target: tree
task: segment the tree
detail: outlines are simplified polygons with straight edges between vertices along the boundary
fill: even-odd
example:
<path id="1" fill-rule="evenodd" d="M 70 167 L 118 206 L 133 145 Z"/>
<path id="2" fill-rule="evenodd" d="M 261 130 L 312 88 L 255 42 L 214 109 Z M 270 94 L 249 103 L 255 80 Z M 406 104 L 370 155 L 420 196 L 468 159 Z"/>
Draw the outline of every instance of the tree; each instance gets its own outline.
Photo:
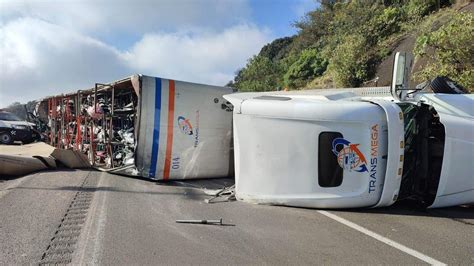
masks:
<path id="1" fill-rule="evenodd" d="M 328 62 L 325 58 L 321 57 L 320 53 L 315 49 L 306 49 L 301 53 L 299 58 L 290 66 L 288 70 L 284 76 L 284 81 L 287 86 L 291 88 L 296 88 L 305 86 L 308 82 L 317 77 L 322 75 L 326 69 Z"/>
<path id="2" fill-rule="evenodd" d="M 290 49 L 294 39 L 293 37 L 283 37 L 285 38 L 280 38 L 275 40 L 270 43 L 265 45 L 261 50 L 259 54 L 261 56 L 266 57 L 272 61 L 272 62 L 276 62 L 287 56 L 288 53 Z"/>
<path id="3" fill-rule="evenodd" d="M 337 85 L 344 87 L 358 87 L 362 82 L 368 78 L 369 72 L 369 56 L 366 50 L 366 41 L 361 35 L 349 35 L 344 40 L 342 44 L 341 44 L 335 49 L 334 54 L 330 62 L 330 69 L 332 72 Z"/>
<path id="4" fill-rule="evenodd" d="M 234 86 L 240 90 L 238 91 L 269 91 L 276 90 L 280 88 L 282 72 L 281 74 L 280 66 L 276 63 L 274 63 L 266 57 L 260 55 L 252 57 L 244 68 L 240 70 L 234 81 Z"/>
<path id="5" fill-rule="evenodd" d="M 439 0 L 412 0 L 408 2 L 408 3 L 405 7 L 407 11 L 408 16 L 412 19 L 416 21 L 427 15 L 431 12 L 435 11 L 439 6 Z"/>

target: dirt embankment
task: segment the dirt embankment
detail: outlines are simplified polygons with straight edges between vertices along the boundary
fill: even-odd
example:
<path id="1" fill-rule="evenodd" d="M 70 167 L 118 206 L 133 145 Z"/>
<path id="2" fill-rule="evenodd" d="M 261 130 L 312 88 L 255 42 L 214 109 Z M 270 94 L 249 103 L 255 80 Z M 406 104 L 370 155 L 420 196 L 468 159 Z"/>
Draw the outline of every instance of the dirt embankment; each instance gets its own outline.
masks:
<path id="1" fill-rule="evenodd" d="M 406 51 L 413 52 L 415 45 L 416 40 L 419 35 L 418 28 L 413 31 L 408 33 L 404 36 L 397 40 L 392 46 L 391 50 L 391 54 L 384 59 L 377 67 L 375 77 L 378 77 L 377 84 L 374 82 L 368 82 L 363 85 L 367 87 L 376 86 L 389 86 L 391 83 L 394 58 L 396 52 L 401 52 Z M 424 67 L 429 62 L 428 57 L 434 53 L 434 51 L 427 51 L 428 55 L 427 57 L 415 60 L 412 70 L 412 74 L 418 71 Z M 459 12 L 474 12 L 474 2 L 469 3 L 458 3 L 454 8 L 458 9 Z M 450 16 L 442 15 L 432 22 L 432 30 L 436 30 L 447 22 Z M 414 86 L 422 81 L 416 80 L 410 80 L 410 86 Z"/>

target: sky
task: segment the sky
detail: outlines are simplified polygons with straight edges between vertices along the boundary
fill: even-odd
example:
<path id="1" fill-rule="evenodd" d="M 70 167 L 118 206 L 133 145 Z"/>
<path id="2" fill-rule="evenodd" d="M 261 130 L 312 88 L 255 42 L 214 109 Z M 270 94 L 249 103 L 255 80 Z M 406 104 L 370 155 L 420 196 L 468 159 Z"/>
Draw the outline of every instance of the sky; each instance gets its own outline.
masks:
<path id="1" fill-rule="evenodd" d="M 233 78 L 236 70 L 243 67 L 251 56 L 257 54 L 263 46 L 276 38 L 293 35 L 298 31 L 291 25 L 318 6 L 314 0 L 127 0 L 0 0 L 0 109 L 14 102 L 25 102 L 47 96 L 94 87 L 95 83 L 108 83 L 138 73 L 154 76 L 214 85 L 224 85 Z"/>

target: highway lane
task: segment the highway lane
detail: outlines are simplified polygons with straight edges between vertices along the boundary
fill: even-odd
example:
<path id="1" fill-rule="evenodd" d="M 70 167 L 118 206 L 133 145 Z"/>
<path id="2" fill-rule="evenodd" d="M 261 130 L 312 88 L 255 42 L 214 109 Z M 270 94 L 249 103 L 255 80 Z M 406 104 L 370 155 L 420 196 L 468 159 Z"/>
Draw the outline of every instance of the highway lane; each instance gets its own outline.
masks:
<path id="1" fill-rule="evenodd" d="M 91 226 L 92 230 L 100 228 L 100 232 L 91 232 L 95 246 L 86 243 L 87 250 L 82 256 L 85 262 L 114 263 L 124 264 L 137 262 L 147 264 L 159 263 L 170 264 L 210 263 L 215 264 L 229 263 L 252 264 L 275 264 L 354 263 L 421 263 L 415 258 L 324 216 L 314 210 L 271 206 L 254 205 L 238 202 L 207 204 L 203 200 L 208 197 L 200 190 L 192 187 L 199 187 L 202 182 L 187 182 L 191 187 L 185 187 L 154 185 L 147 181 L 104 175 L 99 186 L 102 207 L 97 205 L 96 219 L 100 225 Z M 404 206 L 398 206 L 392 209 L 352 211 L 348 212 L 332 211 L 365 227 L 421 252 L 426 251 L 429 256 L 446 263 L 473 263 L 472 245 L 474 238 L 472 234 L 472 225 L 459 222 L 448 217 L 428 213 Z M 222 227 L 203 225 L 175 224 L 175 219 L 212 219 L 221 217 L 231 225 Z M 460 209 L 461 214 L 465 221 L 474 221 L 474 216 L 469 209 Z"/>
<path id="2" fill-rule="evenodd" d="M 462 207 L 435 209 L 428 209 L 422 210 L 413 208 L 409 204 L 405 203 L 388 208 L 369 210 L 337 211 L 332 211 L 332 213 L 358 224 L 398 242 L 415 249 L 420 252 L 449 264 L 474 264 L 474 208 Z"/>
<path id="3" fill-rule="evenodd" d="M 74 251 L 72 263 L 113 264 L 311 264 L 320 263 L 347 264 L 390 263 L 405 264 L 424 263 L 419 259 L 321 214 L 317 210 L 248 204 L 241 202 L 230 202 L 207 204 L 204 199 L 209 198 L 200 187 L 217 188 L 230 183 L 230 180 L 206 180 L 163 184 L 104 173 L 83 171 L 45 172 L 0 183 L 0 208 L 3 213 L 10 213 L 9 218 L 2 215 L 0 242 L 0 264 L 38 263 L 74 194 L 80 190 L 80 184 L 90 172 L 97 180 L 87 218 Z M 441 262 L 449 264 L 474 264 L 474 258 L 474 213 L 472 208 L 453 208 L 425 211 L 402 205 L 396 207 L 374 210 L 359 210 L 331 211 L 329 212 Z M 222 217 L 227 226 L 176 224 L 175 219 L 213 219 Z"/>
<path id="4" fill-rule="evenodd" d="M 58 171 L 56 172 L 43 172 L 30 175 L 16 179 L 6 180 L 1 179 L 0 186 L 0 265 L 31 264 L 38 264 L 42 256 L 49 244 L 77 189 L 90 172 L 88 171 Z"/>

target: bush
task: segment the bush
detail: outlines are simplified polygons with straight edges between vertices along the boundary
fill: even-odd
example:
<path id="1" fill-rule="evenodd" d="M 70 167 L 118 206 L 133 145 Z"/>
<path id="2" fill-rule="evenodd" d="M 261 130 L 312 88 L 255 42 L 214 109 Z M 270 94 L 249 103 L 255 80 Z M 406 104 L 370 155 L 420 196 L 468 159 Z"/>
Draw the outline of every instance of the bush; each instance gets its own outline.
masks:
<path id="1" fill-rule="evenodd" d="M 445 23 L 444 16 L 442 21 L 439 16 L 426 16 L 441 8 L 451 5 L 454 0 L 400 0 L 362 1 L 320 0 L 318 8 L 309 12 L 299 21 L 294 24 L 299 33 L 291 38 L 284 38 L 278 39 L 262 48 L 258 56 L 250 60 L 246 67 L 239 71 L 233 85 L 244 91 L 259 91 L 279 88 L 284 85 L 293 88 L 299 88 L 307 86 L 317 87 L 338 86 L 359 86 L 365 81 L 375 76 L 378 64 L 392 52 L 394 48 L 400 45 L 399 41 L 417 31 L 431 19 L 439 24 Z M 451 77 L 458 81 L 463 79 L 463 84 L 472 84 L 472 62 L 470 68 L 465 66 L 467 61 L 472 61 L 472 43 L 464 44 L 464 54 L 457 50 L 451 52 L 456 54 L 443 59 L 450 49 L 462 49 L 462 45 L 456 48 L 454 43 L 450 43 L 446 51 L 442 50 L 436 53 L 436 61 L 440 58 L 447 67 L 439 69 L 432 67 L 425 68 L 423 74 L 424 78 L 429 74 L 452 71 L 456 70 L 457 77 Z M 422 49 L 434 49 L 434 35 L 428 38 L 428 33 L 420 38 L 418 46 Z M 454 36 L 452 41 L 461 38 L 463 43 L 467 42 L 469 37 L 462 37 Z M 449 62 L 450 58 L 456 58 L 460 63 L 455 66 L 453 62 Z M 441 10 L 440 15 L 444 15 L 448 10 Z M 434 31 L 433 26 L 425 32 Z M 467 29 L 457 29 L 461 31 Z"/>
<path id="2" fill-rule="evenodd" d="M 462 12 L 453 14 L 449 22 L 445 24 L 435 31 L 431 31 L 427 28 L 417 39 L 414 51 L 417 58 L 428 58 L 428 64 L 421 70 L 415 73 L 415 78 L 424 80 L 431 79 L 437 76 L 447 76 L 472 91 L 474 87 L 474 40 L 472 36 L 474 36 L 474 21 L 472 13 Z"/>
<path id="3" fill-rule="evenodd" d="M 405 6 L 408 15 L 410 19 L 417 21 L 421 19 L 423 17 L 436 10 L 438 6 L 438 0 L 412 0 Z"/>
<path id="4" fill-rule="evenodd" d="M 367 37 L 371 42 L 371 44 L 377 44 L 378 40 L 382 40 L 394 33 L 398 32 L 400 29 L 400 25 L 403 20 L 403 13 L 401 8 L 395 7 L 389 7 L 384 9 L 380 15 L 376 16 L 366 23 L 368 24 L 363 27 L 363 32 L 368 35 Z"/>
<path id="5" fill-rule="evenodd" d="M 253 56 L 248 62 L 245 68 L 241 69 L 238 74 L 233 85 L 235 87 L 241 91 L 270 91 L 279 89 L 280 79 L 281 73 L 279 65 L 274 63 L 266 57 L 262 56 Z"/>
<path id="6" fill-rule="evenodd" d="M 269 59 L 273 62 L 275 62 L 282 59 L 288 55 L 290 49 L 294 39 L 294 37 L 283 37 L 285 38 L 280 38 L 275 40 L 270 43 L 265 45 L 261 50 L 259 54 L 259 56 L 263 56 L 268 58 Z"/>
<path id="7" fill-rule="evenodd" d="M 337 47 L 331 60 L 329 68 L 333 74 L 336 84 L 336 85 L 344 87 L 358 87 L 362 82 L 368 78 L 369 72 L 369 56 L 366 50 L 366 39 L 359 35 L 350 35 L 344 39 L 344 42 Z"/>
<path id="8" fill-rule="evenodd" d="M 290 66 L 287 72 L 284 76 L 284 81 L 285 85 L 291 88 L 296 88 L 305 86 L 307 83 L 316 77 L 321 76 L 327 68 L 328 62 L 326 59 L 322 58 L 319 52 L 315 49 L 306 49 L 301 53 L 299 58 Z"/>

